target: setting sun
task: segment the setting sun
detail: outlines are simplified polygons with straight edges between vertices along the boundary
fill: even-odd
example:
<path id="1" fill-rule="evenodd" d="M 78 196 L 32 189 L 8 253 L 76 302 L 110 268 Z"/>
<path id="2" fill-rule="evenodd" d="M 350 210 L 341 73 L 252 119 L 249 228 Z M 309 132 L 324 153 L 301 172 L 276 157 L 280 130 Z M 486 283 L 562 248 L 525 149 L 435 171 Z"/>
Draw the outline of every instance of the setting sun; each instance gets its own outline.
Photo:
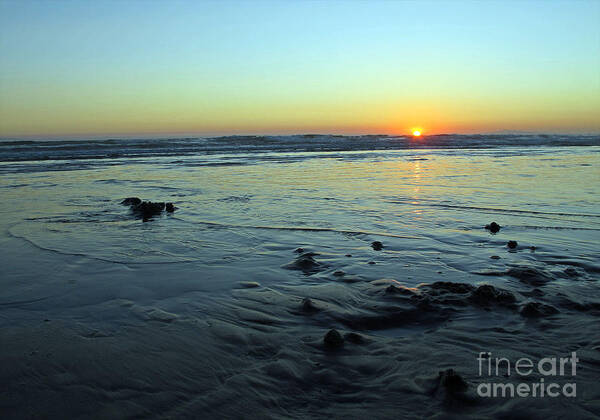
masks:
<path id="1" fill-rule="evenodd" d="M 421 131 L 419 130 L 413 130 L 412 134 L 413 134 L 414 137 L 420 137 L 421 135 Z"/>

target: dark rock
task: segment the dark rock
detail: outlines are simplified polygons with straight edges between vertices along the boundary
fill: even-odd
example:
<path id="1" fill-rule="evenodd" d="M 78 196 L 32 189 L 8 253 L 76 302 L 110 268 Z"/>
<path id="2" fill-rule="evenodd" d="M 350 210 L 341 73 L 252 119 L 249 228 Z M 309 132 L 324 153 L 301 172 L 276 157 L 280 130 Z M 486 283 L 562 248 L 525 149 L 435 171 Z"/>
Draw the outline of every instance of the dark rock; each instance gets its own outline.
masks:
<path id="1" fill-rule="evenodd" d="M 342 347 L 344 343 L 344 339 L 338 331 L 334 329 L 332 329 L 328 331 L 323 340 L 324 346 L 330 349 L 336 349 Z"/>
<path id="2" fill-rule="evenodd" d="M 377 264 L 373 261 L 369 261 L 368 264 L 370 265 L 374 265 Z"/>
<path id="3" fill-rule="evenodd" d="M 512 277 L 519 279 L 521 282 L 535 286 L 543 285 L 547 283 L 553 279 L 552 275 L 540 269 L 533 267 L 526 267 L 513 267 L 506 271 L 506 274 Z"/>
<path id="4" fill-rule="evenodd" d="M 132 211 L 137 215 L 145 220 L 157 215 L 161 214 L 165 207 L 165 202 L 152 202 L 148 201 L 146 202 L 141 202 L 140 204 L 132 206 Z"/>
<path id="5" fill-rule="evenodd" d="M 141 204 L 142 200 L 140 198 L 136 197 L 128 197 L 130 198 L 126 198 L 123 200 L 121 202 L 122 205 L 128 205 L 130 206 L 137 205 Z"/>
<path id="6" fill-rule="evenodd" d="M 474 290 L 474 286 L 464 283 L 459 283 L 439 281 L 429 285 L 429 288 L 453 293 L 462 294 L 468 293 Z"/>
<path id="7" fill-rule="evenodd" d="M 340 277 L 345 275 L 345 272 L 341 270 L 338 270 L 333 273 L 334 276 Z"/>
<path id="8" fill-rule="evenodd" d="M 382 250 L 383 246 L 383 244 L 379 241 L 373 241 L 371 245 L 374 250 L 378 251 Z"/>
<path id="9" fill-rule="evenodd" d="M 308 252 L 299 256 L 292 262 L 283 266 L 283 268 L 294 270 L 299 270 L 309 274 L 322 270 L 324 267 L 324 265 L 316 261 L 313 257 L 319 254 Z"/>
<path id="10" fill-rule="evenodd" d="M 439 377 L 440 383 L 448 392 L 452 393 L 456 393 L 465 392 L 468 388 L 468 383 L 457 373 L 452 369 L 447 369 L 447 370 L 439 372 Z"/>
<path id="11" fill-rule="evenodd" d="M 366 342 L 363 336 L 359 334 L 352 332 L 345 334 L 344 338 L 345 338 L 346 341 L 356 344 L 363 344 Z"/>
<path id="12" fill-rule="evenodd" d="M 533 318 L 549 316 L 555 314 L 559 312 L 557 309 L 552 306 L 540 303 L 541 302 L 529 302 L 522 308 L 520 312 L 523 317 Z"/>
<path id="13" fill-rule="evenodd" d="M 313 313 L 319 311 L 319 308 L 314 305 L 313 301 L 309 298 L 304 298 L 302 301 L 301 305 L 302 307 L 302 311 L 309 313 Z"/>
<path id="14" fill-rule="evenodd" d="M 489 258 L 493 259 L 497 259 L 495 260 L 500 259 L 500 257 L 496 255 L 493 255 Z"/>
<path id="15" fill-rule="evenodd" d="M 309 254 L 304 254 L 299 257 L 295 260 L 297 266 L 301 268 L 302 269 L 310 269 L 319 266 L 320 264 L 315 260 L 313 255 L 317 255 L 316 254 L 308 253 Z"/>
<path id="16" fill-rule="evenodd" d="M 517 241 L 511 240 L 509 242 L 508 240 L 507 247 L 510 249 L 516 249 L 518 245 Z"/>
<path id="17" fill-rule="evenodd" d="M 504 290 L 496 288 L 490 285 L 481 285 L 475 290 L 471 293 L 470 300 L 480 305 L 499 304 L 513 304 L 516 300 L 515 296 L 511 292 Z"/>
<path id="18" fill-rule="evenodd" d="M 302 248 L 298 248 L 293 252 L 301 254 L 304 253 L 305 250 Z"/>
<path id="19" fill-rule="evenodd" d="M 165 210 L 166 208 L 166 211 L 171 213 L 175 211 L 177 209 L 173 204 L 173 203 L 168 202 L 170 203 L 166 203 Z"/>
<path id="20" fill-rule="evenodd" d="M 351 254 L 347 254 L 344 256 L 348 257 L 352 257 L 352 255 Z"/>
<path id="21" fill-rule="evenodd" d="M 491 223 L 485 226 L 485 229 L 490 231 L 492 233 L 498 233 L 501 228 L 502 227 L 495 222 L 491 222 Z"/>

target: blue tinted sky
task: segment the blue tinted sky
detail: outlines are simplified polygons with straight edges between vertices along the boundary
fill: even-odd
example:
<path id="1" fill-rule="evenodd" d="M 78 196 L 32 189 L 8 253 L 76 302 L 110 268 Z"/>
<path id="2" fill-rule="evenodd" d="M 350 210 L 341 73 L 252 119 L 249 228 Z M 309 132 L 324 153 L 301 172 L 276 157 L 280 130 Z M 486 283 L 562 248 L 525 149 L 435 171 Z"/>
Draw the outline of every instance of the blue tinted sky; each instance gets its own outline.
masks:
<path id="1" fill-rule="evenodd" d="M 105 1 L 85 2 L 1 2 L 0 11 L 0 136 L 29 135 L 163 133 L 391 132 L 403 132 L 419 125 L 427 132 L 477 132 L 510 129 L 558 132 L 600 132 L 600 2 L 439 2 L 132 2 Z"/>

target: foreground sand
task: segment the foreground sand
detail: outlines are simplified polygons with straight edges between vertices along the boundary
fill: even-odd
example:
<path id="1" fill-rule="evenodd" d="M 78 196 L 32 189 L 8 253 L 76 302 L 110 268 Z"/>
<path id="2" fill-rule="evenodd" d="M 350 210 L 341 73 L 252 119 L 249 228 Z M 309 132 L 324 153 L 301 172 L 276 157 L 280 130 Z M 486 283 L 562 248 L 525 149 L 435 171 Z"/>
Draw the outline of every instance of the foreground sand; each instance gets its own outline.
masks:
<path id="1" fill-rule="evenodd" d="M 123 265 L 103 273 L 104 284 L 87 291 L 74 291 L 61 297 L 63 310 L 48 308 L 28 312 L 23 302 L 3 308 L 0 354 L 2 360 L 0 406 L 3 418 L 111 418 L 134 417 L 157 418 L 294 418 L 331 417 L 420 418 L 432 416 L 515 418 L 591 418 L 600 415 L 600 339 L 596 333 L 600 305 L 596 297 L 575 297 L 552 285 L 552 274 L 523 266 L 507 274 L 488 271 L 480 283 L 430 282 L 411 289 L 392 279 L 371 280 L 340 271 L 352 269 L 351 260 L 380 255 L 366 247 L 350 257 L 330 253 L 311 255 L 312 248 L 299 255 L 292 249 L 276 254 L 289 260 L 272 271 L 300 268 L 313 272 L 297 270 L 307 280 L 302 284 L 280 284 L 270 288 L 257 281 L 228 282 L 223 292 L 205 293 L 202 284 L 181 286 L 175 274 L 169 286 L 178 293 L 161 297 L 158 306 L 142 296 L 154 288 L 148 284 L 150 269 L 141 282 L 139 272 Z M 567 356 L 575 350 L 581 361 L 576 378 L 578 398 L 482 398 L 476 394 L 477 385 L 490 379 L 478 375 L 478 353 L 485 352 L 514 361 L 521 357 Z M 468 384 L 468 390 L 456 392 L 442 382 L 438 372 L 453 368 Z M 342 335 L 352 333 L 340 348 L 328 348 L 322 338 L 334 326 Z M 574 283 L 586 283 L 586 271 L 580 267 L 566 271 Z M 138 302 L 121 297 L 144 283 L 146 292 L 137 292 Z M 514 374 L 492 380 L 507 383 L 523 382 Z M 22 245 L 14 253 L 37 255 L 31 245 Z M 480 287 L 489 280 L 501 280 L 504 287 Z M 107 269 L 104 262 L 96 262 L 83 271 Z M 95 298 L 83 305 L 81 292 Z M 524 309 L 530 301 L 540 302 L 539 307 Z M 539 382 L 540 375 L 531 375 L 526 381 Z M 571 380 L 558 377 L 559 384 Z M 75 281 L 61 287 L 74 287 Z"/>

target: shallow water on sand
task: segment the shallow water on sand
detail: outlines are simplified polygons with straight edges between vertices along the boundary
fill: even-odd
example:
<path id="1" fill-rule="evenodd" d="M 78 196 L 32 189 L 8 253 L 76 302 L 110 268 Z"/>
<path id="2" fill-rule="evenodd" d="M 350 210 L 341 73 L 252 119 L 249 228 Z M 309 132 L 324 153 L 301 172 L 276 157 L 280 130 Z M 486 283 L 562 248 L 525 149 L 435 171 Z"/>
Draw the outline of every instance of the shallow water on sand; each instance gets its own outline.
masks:
<path id="1" fill-rule="evenodd" d="M 0 166 L 2 268 L 0 302 L 3 361 L 15 365 L 1 374 L 11 396 L 20 395 L 16 402 L 4 399 L 1 406 L 11 415 L 51 410 L 47 399 L 66 397 L 55 412 L 86 416 L 92 409 L 108 415 L 188 416 L 194 413 L 239 416 L 250 406 L 261 416 L 357 415 L 396 416 L 399 409 L 410 409 L 416 418 L 446 410 L 464 415 L 500 415 L 516 410 L 530 416 L 573 410 L 582 415 L 600 415 L 600 391 L 593 378 L 600 372 L 600 342 L 595 332 L 600 308 L 598 281 L 600 270 L 600 147 L 506 147 L 489 149 L 354 150 L 248 153 L 143 157 L 2 162 Z M 429 385 L 439 370 L 453 367 L 475 388 L 478 382 L 476 357 L 480 350 L 509 355 L 581 354 L 586 356 L 578 400 L 482 400 L 456 401 Z M 492 285 L 515 294 L 510 306 L 493 301 L 480 302 L 470 293 L 426 288 L 439 281 Z M 179 210 L 143 222 L 119 202 L 129 196 L 174 203 Z M 366 338 L 362 345 L 347 344 L 336 354 L 323 349 L 322 336 L 333 326 L 343 332 L 358 332 Z M 529 317 L 520 313 L 529 301 L 551 306 L 556 312 Z M 418 306 L 401 297 L 403 288 L 420 296 Z M 494 220 L 503 228 L 493 235 L 483 227 Z M 303 298 L 311 298 L 316 310 L 304 306 Z M 517 249 L 506 248 L 508 239 L 518 241 Z M 379 252 L 370 246 L 374 240 L 384 244 Z"/>

